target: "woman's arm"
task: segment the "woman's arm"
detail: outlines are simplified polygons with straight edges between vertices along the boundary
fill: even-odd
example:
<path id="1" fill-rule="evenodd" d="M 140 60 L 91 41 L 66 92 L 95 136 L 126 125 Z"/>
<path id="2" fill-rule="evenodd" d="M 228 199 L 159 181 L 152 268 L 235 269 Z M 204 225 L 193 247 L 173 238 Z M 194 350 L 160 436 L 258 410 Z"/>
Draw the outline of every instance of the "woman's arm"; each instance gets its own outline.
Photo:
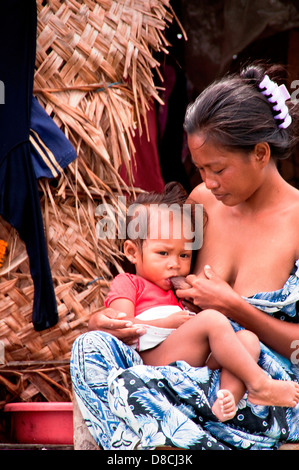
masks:
<path id="1" fill-rule="evenodd" d="M 108 333 L 116 337 L 121 340 L 128 345 L 132 345 L 138 342 L 139 337 L 146 333 L 146 329 L 139 325 L 133 325 L 133 323 L 126 318 L 126 314 L 122 312 L 115 310 L 111 308 L 108 308 L 96 311 L 95 311 L 90 318 L 88 328 L 90 331 L 95 330 L 103 331 Z"/>
<path id="2" fill-rule="evenodd" d="M 197 276 L 191 275 L 187 277 L 188 282 L 193 286 L 189 289 L 175 291 L 179 298 L 192 298 L 194 303 L 203 309 L 216 309 L 245 328 L 255 333 L 263 343 L 285 357 L 290 358 L 294 351 L 294 341 L 298 343 L 299 335 L 299 324 L 285 322 L 274 318 L 251 305 L 233 290 L 231 286 L 214 273 L 210 267 L 206 266 L 204 270 L 205 276 Z"/>

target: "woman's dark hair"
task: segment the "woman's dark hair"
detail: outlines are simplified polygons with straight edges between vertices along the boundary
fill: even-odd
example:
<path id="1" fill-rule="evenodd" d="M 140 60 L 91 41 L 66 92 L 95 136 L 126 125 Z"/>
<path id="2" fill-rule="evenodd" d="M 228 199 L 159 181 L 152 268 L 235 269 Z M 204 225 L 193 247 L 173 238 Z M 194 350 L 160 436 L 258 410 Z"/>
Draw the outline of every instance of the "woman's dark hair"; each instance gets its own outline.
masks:
<path id="1" fill-rule="evenodd" d="M 271 104 L 258 88 L 266 73 L 273 80 L 280 84 L 278 76 L 282 70 L 279 66 L 266 67 L 259 64 L 254 64 L 243 69 L 239 75 L 229 75 L 220 80 L 213 83 L 200 94 L 193 104 L 189 105 L 186 112 L 184 127 L 188 134 L 202 133 L 207 140 L 211 140 L 231 150 L 241 151 L 248 153 L 252 151 L 257 143 L 266 142 L 270 145 L 272 157 L 280 159 L 287 158 L 292 152 L 297 140 L 297 112 L 296 107 L 288 103 L 289 112 L 292 117 L 292 123 L 288 128 L 282 129 L 277 126 L 282 122 L 274 118 L 275 113 Z"/>

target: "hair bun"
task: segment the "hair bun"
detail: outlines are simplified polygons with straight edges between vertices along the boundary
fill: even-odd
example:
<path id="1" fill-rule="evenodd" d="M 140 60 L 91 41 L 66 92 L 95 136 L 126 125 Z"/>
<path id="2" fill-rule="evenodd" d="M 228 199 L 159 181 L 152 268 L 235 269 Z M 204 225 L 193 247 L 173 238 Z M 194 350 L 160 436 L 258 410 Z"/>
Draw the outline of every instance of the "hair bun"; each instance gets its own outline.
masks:
<path id="1" fill-rule="evenodd" d="M 240 75 L 241 79 L 253 85 L 258 86 L 265 76 L 265 75 L 269 75 L 270 79 L 280 84 L 284 82 L 286 78 L 287 74 L 285 66 L 277 64 L 271 65 L 257 61 L 253 64 L 249 65 L 242 70 L 241 69 Z"/>
<path id="2" fill-rule="evenodd" d="M 256 65 L 252 65 L 243 69 L 240 73 L 240 77 L 248 83 L 258 87 L 259 84 L 262 80 L 265 74 L 265 70 L 261 67 Z"/>

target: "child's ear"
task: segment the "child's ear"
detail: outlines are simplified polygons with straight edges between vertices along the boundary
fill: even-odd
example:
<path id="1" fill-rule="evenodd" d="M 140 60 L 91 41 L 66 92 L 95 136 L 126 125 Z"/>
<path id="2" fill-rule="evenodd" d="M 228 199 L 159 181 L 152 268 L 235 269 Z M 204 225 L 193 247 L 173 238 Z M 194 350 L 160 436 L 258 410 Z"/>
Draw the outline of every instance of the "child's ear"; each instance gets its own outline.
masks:
<path id="1" fill-rule="evenodd" d="M 127 259 L 133 264 L 137 263 L 136 262 L 136 260 L 138 249 L 137 245 L 132 241 L 130 240 L 126 240 L 124 243 L 124 253 Z"/>

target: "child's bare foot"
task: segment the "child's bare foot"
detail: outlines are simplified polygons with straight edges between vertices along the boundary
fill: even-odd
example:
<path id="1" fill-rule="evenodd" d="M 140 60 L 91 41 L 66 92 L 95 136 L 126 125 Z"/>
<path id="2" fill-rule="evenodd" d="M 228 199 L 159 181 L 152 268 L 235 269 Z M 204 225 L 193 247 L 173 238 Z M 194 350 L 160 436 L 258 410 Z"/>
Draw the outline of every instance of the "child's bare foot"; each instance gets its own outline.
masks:
<path id="1" fill-rule="evenodd" d="M 231 419 L 235 416 L 236 412 L 236 405 L 234 397 L 230 391 L 225 389 L 217 391 L 217 398 L 212 408 L 212 411 L 221 422 L 223 422 Z"/>
<path id="2" fill-rule="evenodd" d="M 299 403 L 299 384 L 295 382 L 289 381 L 279 380 L 275 380 L 267 376 L 265 381 L 261 385 L 259 389 L 253 390 L 248 390 L 248 399 L 251 403 L 260 405 L 269 406 L 294 407 Z"/>

